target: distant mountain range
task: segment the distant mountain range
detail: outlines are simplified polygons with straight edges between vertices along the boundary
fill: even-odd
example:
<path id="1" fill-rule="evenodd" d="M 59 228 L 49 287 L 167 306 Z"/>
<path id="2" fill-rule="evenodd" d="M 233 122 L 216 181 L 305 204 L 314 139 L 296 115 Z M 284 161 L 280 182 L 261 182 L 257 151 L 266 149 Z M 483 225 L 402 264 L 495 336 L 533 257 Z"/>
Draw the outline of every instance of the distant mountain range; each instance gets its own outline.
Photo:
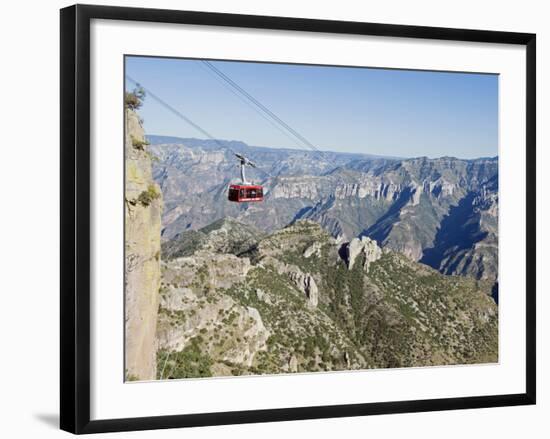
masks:
<path id="1" fill-rule="evenodd" d="M 210 149 L 215 150 L 219 149 L 220 145 L 225 148 L 230 148 L 238 152 L 246 153 L 251 151 L 256 153 L 261 152 L 271 153 L 274 152 L 287 152 L 291 154 L 298 152 L 304 152 L 308 153 L 311 151 L 288 148 L 257 146 L 251 146 L 242 141 L 234 140 L 188 138 L 184 138 L 172 136 L 148 135 L 147 139 L 152 145 L 167 144 L 183 144 L 190 147 L 198 147 L 206 150 Z M 316 155 L 325 155 L 333 159 L 337 155 L 351 159 L 356 158 L 393 159 L 403 159 L 400 157 L 359 153 L 322 151 L 321 153 L 312 151 L 310 153 Z"/>
<path id="2" fill-rule="evenodd" d="M 264 233 L 272 233 L 298 220 L 307 219 L 318 223 L 335 238 L 343 242 L 362 235 L 374 239 L 381 247 L 401 253 L 410 259 L 432 266 L 444 274 L 458 274 L 496 282 L 498 269 L 498 158 L 466 160 L 449 157 L 430 159 L 424 157 L 405 159 L 357 154 L 256 147 L 237 141 L 218 141 L 148 136 L 150 153 L 154 156 L 153 175 L 163 192 L 164 204 L 162 237 L 165 242 L 186 231 L 197 231 L 196 240 L 201 241 L 200 229 L 226 217 L 231 217 Z M 265 199 L 262 203 L 238 204 L 227 201 L 226 189 L 230 182 L 238 180 L 239 170 L 233 151 L 242 153 L 258 164 L 259 169 L 250 169 L 249 177 L 264 186 Z"/>

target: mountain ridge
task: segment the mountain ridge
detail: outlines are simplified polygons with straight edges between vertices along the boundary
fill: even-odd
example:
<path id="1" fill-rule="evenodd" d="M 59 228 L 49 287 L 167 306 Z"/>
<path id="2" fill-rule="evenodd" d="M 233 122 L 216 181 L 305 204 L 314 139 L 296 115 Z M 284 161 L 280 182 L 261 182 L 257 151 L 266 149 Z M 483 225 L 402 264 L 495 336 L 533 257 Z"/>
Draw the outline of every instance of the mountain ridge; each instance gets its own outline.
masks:
<path id="1" fill-rule="evenodd" d="M 321 150 L 321 152 L 297 148 L 283 147 L 278 147 L 263 145 L 250 145 L 244 141 L 224 139 L 205 139 L 201 138 L 158 135 L 153 134 L 145 136 L 149 143 L 153 145 L 178 144 L 183 144 L 190 147 L 203 147 L 207 145 L 212 148 L 223 147 L 231 147 L 258 148 L 266 150 L 279 150 L 288 152 L 303 151 L 313 154 L 319 154 L 326 153 L 368 157 L 400 161 L 404 160 L 425 159 L 433 160 L 438 159 L 453 159 L 467 161 L 490 160 L 496 160 L 499 156 L 484 156 L 469 158 L 463 158 L 455 156 L 438 156 L 434 157 L 422 156 L 416 156 L 406 157 L 378 154 L 342 151 L 336 151 L 332 149 Z"/>
<path id="2" fill-rule="evenodd" d="M 415 262 L 396 252 L 380 249 L 373 241 L 366 239 L 341 244 L 316 222 L 302 220 L 259 238 L 252 251 L 239 256 L 200 250 L 189 256 L 164 259 L 158 320 L 158 379 L 233 375 L 264 374 L 482 363 L 498 361 L 498 309 L 491 296 L 489 283 L 457 276 L 444 275 L 425 265 Z M 353 250 L 342 253 L 340 249 L 345 245 Z"/>
<path id="3" fill-rule="evenodd" d="M 266 169 L 266 173 L 250 169 L 250 179 L 264 185 L 264 203 L 243 204 L 231 203 L 226 200 L 227 185 L 238 177 L 238 167 L 230 151 L 210 142 L 206 147 L 199 141 L 193 148 L 179 143 L 151 145 L 151 151 L 156 157 L 153 166 L 155 180 L 160 184 L 164 195 L 165 209 L 163 216 L 163 242 L 185 230 L 197 230 L 223 217 L 232 217 L 241 222 L 256 227 L 265 233 L 270 233 L 300 219 L 315 220 L 333 235 L 349 241 L 354 237 L 368 236 L 382 246 L 402 253 L 414 260 L 422 260 L 446 274 L 460 274 L 496 280 L 498 272 L 498 158 L 462 159 L 447 157 L 431 159 L 425 157 L 397 160 L 351 156 L 335 153 L 328 158 L 305 151 L 265 149 L 247 146 L 250 158 Z M 455 223 L 449 219 L 462 201 L 464 214 L 474 226 L 461 231 L 456 227 L 455 233 L 469 233 L 464 242 L 469 242 L 469 248 L 458 248 L 445 228 Z"/>
<path id="4" fill-rule="evenodd" d="M 192 148 L 199 147 L 203 147 L 215 149 L 221 146 L 225 148 L 233 148 L 243 150 L 254 148 L 258 148 L 267 151 L 300 152 L 304 152 L 315 155 L 330 154 L 336 154 L 347 155 L 351 157 L 366 157 L 374 159 L 403 160 L 404 158 L 400 157 L 365 153 L 351 152 L 340 152 L 328 149 L 329 150 L 316 151 L 304 149 L 284 147 L 278 147 L 258 145 L 251 145 L 239 140 L 217 139 L 186 138 L 174 136 L 148 135 L 147 139 L 152 145 L 175 144 L 182 144 Z"/>

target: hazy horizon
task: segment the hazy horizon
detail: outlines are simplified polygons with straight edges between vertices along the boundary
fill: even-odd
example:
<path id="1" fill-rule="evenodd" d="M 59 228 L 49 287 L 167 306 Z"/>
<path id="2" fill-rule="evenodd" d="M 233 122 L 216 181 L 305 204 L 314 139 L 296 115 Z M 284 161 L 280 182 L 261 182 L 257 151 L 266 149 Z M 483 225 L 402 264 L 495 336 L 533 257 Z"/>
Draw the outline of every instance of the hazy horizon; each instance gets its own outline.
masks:
<path id="1" fill-rule="evenodd" d="M 468 158 L 460 157 L 455 155 L 437 156 L 432 157 L 424 156 L 397 156 L 374 154 L 359 151 L 357 152 L 353 151 L 330 149 L 321 149 L 321 153 L 349 154 L 352 155 L 357 154 L 397 160 L 406 160 L 426 157 L 430 159 L 435 159 L 448 157 L 463 160 L 498 159 L 498 154 L 491 156 L 481 156 Z M 242 143 L 249 147 L 257 148 L 274 149 L 297 151 L 307 152 L 313 154 L 321 154 L 318 152 L 304 148 L 292 147 L 287 147 L 267 145 L 252 145 L 237 139 L 215 139 L 219 142 L 235 142 Z M 185 140 L 203 141 L 208 142 L 213 140 L 194 136 L 188 137 L 175 136 L 159 134 L 146 134 L 146 137 L 164 137 Z"/>
<path id="2" fill-rule="evenodd" d="M 498 75 L 481 74 L 398 70 L 372 68 L 340 67 L 225 61 L 209 61 L 217 68 L 320 150 L 338 153 L 354 153 L 399 158 L 427 157 L 431 158 L 448 157 L 471 159 L 498 156 Z M 126 73 L 218 139 L 234 139 L 250 146 L 299 150 L 309 150 L 307 146 L 273 126 L 248 102 L 198 60 L 127 56 Z M 151 135 L 185 138 L 204 138 L 196 129 L 175 116 L 147 95 L 139 114 L 144 118 L 145 131 Z M 126 81 L 127 90 L 134 88 Z"/>

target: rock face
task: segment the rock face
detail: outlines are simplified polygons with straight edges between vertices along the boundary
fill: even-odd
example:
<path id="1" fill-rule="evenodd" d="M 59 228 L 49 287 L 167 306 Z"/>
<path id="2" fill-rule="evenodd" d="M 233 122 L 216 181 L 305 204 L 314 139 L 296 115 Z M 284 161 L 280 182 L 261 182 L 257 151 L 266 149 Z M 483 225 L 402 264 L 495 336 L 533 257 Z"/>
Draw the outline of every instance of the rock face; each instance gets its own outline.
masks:
<path id="1" fill-rule="evenodd" d="M 174 236 L 171 240 L 167 241 L 162 244 L 162 253 L 164 258 L 170 259 L 183 256 L 189 256 L 200 250 L 210 251 L 216 253 L 241 254 L 251 249 L 259 240 L 265 234 L 252 226 L 243 224 L 231 218 L 227 217 L 215 222 L 196 231 L 193 230 L 185 231 Z"/>
<path id="2" fill-rule="evenodd" d="M 321 245 L 319 242 L 315 242 L 309 247 L 304 251 L 303 255 L 306 259 L 313 255 L 320 256 Z"/>
<path id="3" fill-rule="evenodd" d="M 346 253 L 346 258 L 349 270 L 351 270 L 357 257 L 362 253 L 364 256 L 363 269 L 368 272 L 369 265 L 382 257 L 382 251 L 375 241 L 365 236 L 360 238 L 362 239 L 355 238 L 345 247 Z"/>
<path id="4" fill-rule="evenodd" d="M 191 347 L 200 347 L 200 355 L 209 363 L 208 374 L 201 375 L 198 371 L 187 370 L 188 376 L 209 376 L 213 369 L 217 375 L 230 375 L 233 367 L 251 367 L 257 353 L 266 350 L 266 342 L 270 334 L 266 328 L 259 313 L 255 308 L 241 305 L 223 291 L 244 280 L 251 268 L 249 260 L 229 254 L 216 254 L 202 250 L 192 256 L 173 259 L 163 263 L 163 277 L 158 322 L 157 336 L 160 353 L 183 352 Z M 173 355 L 172 361 L 166 353 L 167 368 L 163 363 L 157 373 L 158 379 L 178 378 L 176 364 L 177 354 Z"/>
<path id="5" fill-rule="evenodd" d="M 304 292 L 308 300 L 308 306 L 315 308 L 318 304 L 319 298 L 319 293 L 318 288 L 312 275 L 308 274 L 302 276 L 297 276 L 294 280 L 300 290 Z"/>
<path id="6" fill-rule="evenodd" d="M 390 250 L 383 251 L 368 237 L 352 240 L 343 252 L 341 242 L 333 238 L 315 222 L 300 220 L 285 228 L 261 237 L 244 253 L 222 253 L 220 249 L 230 249 L 232 245 L 221 245 L 221 237 L 231 240 L 230 234 L 216 235 L 216 246 L 197 246 L 190 250 L 188 256 L 168 258 L 162 261 L 162 279 L 157 333 L 159 348 L 157 359 L 157 377 L 163 379 L 252 374 L 265 374 L 496 362 L 498 358 L 498 309 L 491 296 L 491 283 L 458 276 L 446 276 L 429 267 Z M 242 230 L 247 226 L 232 224 Z"/>
<path id="7" fill-rule="evenodd" d="M 274 258 L 268 257 L 263 258 L 263 263 L 268 263 L 276 269 L 278 274 L 283 274 L 288 277 L 299 291 L 302 292 L 307 299 L 307 305 L 312 308 L 314 308 L 318 305 L 319 297 L 319 291 L 314 278 L 310 273 L 304 273 L 301 269 L 294 265 L 285 264 Z"/>
<path id="8" fill-rule="evenodd" d="M 231 148 L 244 153 L 262 166 L 273 178 L 257 170 L 251 170 L 251 178 L 264 185 L 265 202 L 248 205 L 228 202 L 226 198 L 227 184 L 237 177 L 230 151 L 216 143 L 194 139 L 158 139 L 152 150 L 159 159 L 154 165 L 154 175 L 165 193 L 166 208 L 163 217 L 163 239 L 168 241 L 183 231 L 197 231 L 220 218 L 231 217 L 270 234 L 300 219 L 316 221 L 334 237 L 340 236 L 346 242 L 358 236 L 367 236 L 376 241 L 380 247 L 402 253 L 414 261 L 421 261 L 447 274 L 463 274 L 480 279 L 497 279 L 498 253 L 494 244 L 498 241 L 498 232 L 490 215 L 498 210 L 498 158 L 463 160 L 451 157 L 398 159 L 369 157 L 361 154 L 320 153 L 252 147 L 239 142 L 231 142 Z M 459 213 L 466 226 L 459 230 L 455 219 Z M 457 245 L 453 237 L 460 233 L 466 246 Z M 491 209 L 483 207 L 488 199 L 493 200 Z M 483 201 L 477 205 L 474 199 Z"/>
<path id="9" fill-rule="evenodd" d="M 446 274 L 453 274 L 470 276 L 479 279 L 496 282 L 498 274 L 498 178 L 493 178 L 481 186 L 480 190 L 471 192 L 459 202 L 457 206 L 452 207 L 442 222 L 442 226 L 436 235 L 433 246 L 424 250 L 421 261 L 437 269 Z"/>
<path id="10" fill-rule="evenodd" d="M 125 304 L 125 317 L 126 331 L 125 358 L 126 380 L 148 380 L 156 378 L 156 318 L 158 306 L 158 294 L 160 283 L 160 241 L 162 202 L 161 190 L 152 178 L 151 161 L 146 148 L 144 133 L 137 114 L 131 110 L 126 110 L 125 162 L 126 170 L 125 195 Z"/>

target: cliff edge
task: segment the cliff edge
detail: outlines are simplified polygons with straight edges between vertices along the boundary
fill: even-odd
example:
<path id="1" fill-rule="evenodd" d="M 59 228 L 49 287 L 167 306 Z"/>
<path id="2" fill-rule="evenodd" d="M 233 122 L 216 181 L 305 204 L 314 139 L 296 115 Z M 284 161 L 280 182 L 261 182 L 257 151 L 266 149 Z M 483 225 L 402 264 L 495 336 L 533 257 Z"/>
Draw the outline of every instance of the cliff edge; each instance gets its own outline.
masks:
<path id="1" fill-rule="evenodd" d="M 143 128 L 138 114 L 133 110 L 127 108 L 125 120 L 125 272 L 125 336 L 126 340 L 125 361 L 126 380 L 150 380 L 156 378 L 156 327 L 161 273 L 160 268 L 160 247 L 162 200 L 162 193 L 152 176 L 152 161 L 148 151 Z"/>

